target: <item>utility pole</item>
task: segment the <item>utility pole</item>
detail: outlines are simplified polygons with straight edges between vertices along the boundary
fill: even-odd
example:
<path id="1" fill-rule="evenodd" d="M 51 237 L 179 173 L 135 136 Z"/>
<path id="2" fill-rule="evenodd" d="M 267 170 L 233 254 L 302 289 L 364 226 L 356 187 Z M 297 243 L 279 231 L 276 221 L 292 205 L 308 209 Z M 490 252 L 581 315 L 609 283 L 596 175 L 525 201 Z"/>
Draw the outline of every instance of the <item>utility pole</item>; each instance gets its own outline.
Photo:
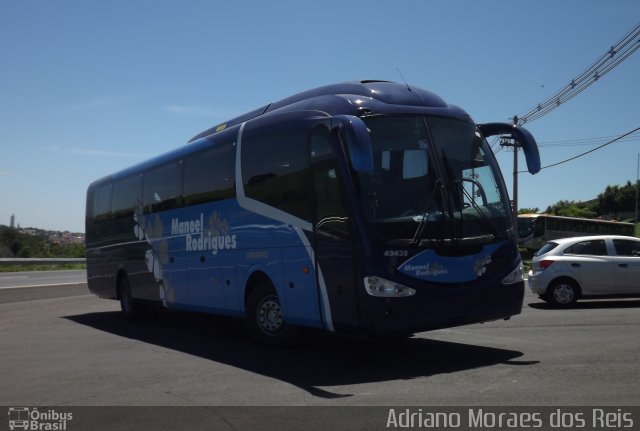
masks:
<path id="1" fill-rule="evenodd" d="M 518 148 L 519 144 L 515 140 L 510 137 L 502 136 L 500 145 L 503 147 L 513 147 L 514 157 L 513 180 L 512 204 L 512 208 L 514 216 L 514 220 L 516 231 L 517 229 L 518 200 Z"/>
<path id="2" fill-rule="evenodd" d="M 640 153 L 638 153 L 637 168 L 637 172 L 635 188 L 636 190 L 635 214 L 634 229 L 634 236 L 637 236 L 637 227 L 639 215 L 639 197 L 640 175 Z"/>
<path id="3" fill-rule="evenodd" d="M 513 196 L 514 204 L 513 202 L 514 211 L 514 215 L 517 217 L 519 207 L 518 204 L 518 148 L 517 141 L 512 140 L 513 150 L 514 150 L 513 179 Z"/>
<path id="4" fill-rule="evenodd" d="M 517 223 L 518 208 L 518 148 L 519 144 L 516 140 L 510 137 L 506 136 L 500 136 L 501 141 L 500 145 L 503 147 L 513 147 L 514 156 L 513 171 L 513 178 L 512 209 L 514 216 L 514 227 L 516 233 L 518 229 Z M 513 127 L 517 127 L 519 120 L 518 116 L 514 115 L 512 119 L 512 123 Z"/>

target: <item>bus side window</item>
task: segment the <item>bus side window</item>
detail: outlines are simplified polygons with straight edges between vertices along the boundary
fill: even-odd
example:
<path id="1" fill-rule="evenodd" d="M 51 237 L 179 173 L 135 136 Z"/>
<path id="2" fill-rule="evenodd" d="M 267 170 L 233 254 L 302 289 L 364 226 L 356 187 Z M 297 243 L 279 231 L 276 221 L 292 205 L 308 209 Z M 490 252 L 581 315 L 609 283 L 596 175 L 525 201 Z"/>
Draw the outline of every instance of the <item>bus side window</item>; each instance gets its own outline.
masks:
<path id="1" fill-rule="evenodd" d="M 112 184 L 108 183 L 100 186 L 94 189 L 93 196 L 93 209 L 92 207 L 93 221 L 96 222 L 105 221 L 110 219 L 111 207 L 112 188 Z"/>
<path id="2" fill-rule="evenodd" d="M 141 175 L 136 175 L 131 177 L 120 179 L 114 182 L 113 187 L 112 215 L 113 219 L 130 218 L 133 216 L 134 211 L 140 200 L 141 182 Z"/>
<path id="3" fill-rule="evenodd" d="M 545 231 L 545 227 L 544 226 L 545 220 L 540 218 L 533 220 L 533 227 L 534 237 L 540 237 L 544 236 Z"/>
<path id="4" fill-rule="evenodd" d="M 184 188 L 184 205 L 192 205 L 235 197 L 235 173 L 235 143 L 230 141 L 188 156 L 185 161 Z"/>
<path id="5" fill-rule="evenodd" d="M 106 183 L 90 189 L 88 196 L 87 208 L 88 212 L 86 222 L 87 238 L 105 238 L 109 237 L 109 227 L 111 215 L 112 183 Z"/>
<path id="6" fill-rule="evenodd" d="M 143 198 L 144 214 L 181 207 L 181 197 L 182 191 L 182 161 L 175 161 L 161 166 L 152 168 L 144 174 Z"/>
<path id="7" fill-rule="evenodd" d="M 310 192 L 311 177 L 309 167 L 309 131 L 293 129 L 264 133 L 250 134 L 243 139 L 242 148 L 242 174 L 245 193 L 247 197 L 260 201 L 307 221 L 312 219 L 313 198 Z"/>
<path id="8" fill-rule="evenodd" d="M 113 184 L 113 191 L 111 211 L 111 221 L 107 231 L 102 232 L 114 238 L 118 237 L 122 238 L 133 235 L 134 218 L 133 214 L 140 202 L 140 196 L 142 185 L 142 176 L 140 174 L 115 180 Z"/>

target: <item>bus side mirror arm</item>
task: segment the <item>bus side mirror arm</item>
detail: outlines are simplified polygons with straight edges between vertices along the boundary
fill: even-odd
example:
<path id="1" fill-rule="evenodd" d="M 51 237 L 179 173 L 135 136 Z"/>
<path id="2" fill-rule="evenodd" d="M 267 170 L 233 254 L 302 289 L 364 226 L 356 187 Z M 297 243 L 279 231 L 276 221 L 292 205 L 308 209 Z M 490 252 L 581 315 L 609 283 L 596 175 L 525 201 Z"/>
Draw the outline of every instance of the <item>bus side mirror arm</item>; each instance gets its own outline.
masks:
<path id="1" fill-rule="evenodd" d="M 354 170 L 359 173 L 372 173 L 374 168 L 372 146 L 369 132 L 364 122 L 360 118 L 350 115 L 337 115 L 324 120 L 323 123 L 329 120 L 328 128 L 331 130 L 338 130 L 347 147 L 351 164 Z"/>
<path id="2" fill-rule="evenodd" d="M 524 152 L 528 169 L 531 174 L 537 174 L 541 169 L 541 165 L 538 147 L 535 139 L 529 131 L 523 128 L 507 123 L 487 123 L 485 124 L 479 124 L 478 128 L 485 138 L 496 135 L 503 134 L 511 135 L 520 145 Z"/>

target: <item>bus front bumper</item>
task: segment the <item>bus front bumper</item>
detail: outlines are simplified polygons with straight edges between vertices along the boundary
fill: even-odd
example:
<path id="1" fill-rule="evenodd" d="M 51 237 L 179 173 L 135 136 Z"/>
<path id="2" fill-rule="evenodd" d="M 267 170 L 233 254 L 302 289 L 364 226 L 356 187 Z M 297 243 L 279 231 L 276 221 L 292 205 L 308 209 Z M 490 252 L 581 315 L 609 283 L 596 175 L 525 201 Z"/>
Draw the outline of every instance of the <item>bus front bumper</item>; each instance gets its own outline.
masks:
<path id="1" fill-rule="evenodd" d="M 504 319 L 521 313 L 524 294 L 524 281 L 509 285 L 502 285 L 478 289 L 460 288 L 452 287 L 448 289 L 429 292 L 421 292 L 413 297 L 388 299 L 384 298 L 369 298 L 363 314 L 363 319 L 371 334 L 379 336 L 414 333 L 444 328 Z"/>

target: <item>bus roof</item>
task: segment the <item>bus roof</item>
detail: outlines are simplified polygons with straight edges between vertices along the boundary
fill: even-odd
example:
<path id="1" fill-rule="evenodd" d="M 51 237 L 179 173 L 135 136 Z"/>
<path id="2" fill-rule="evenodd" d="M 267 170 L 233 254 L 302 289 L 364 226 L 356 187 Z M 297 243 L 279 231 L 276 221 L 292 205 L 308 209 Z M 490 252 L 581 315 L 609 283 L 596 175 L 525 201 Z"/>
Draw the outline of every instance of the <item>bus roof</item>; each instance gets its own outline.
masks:
<path id="1" fill-rule="evenodd" d="M 206 130 L 189 140 L 190 145 L 179 147 L 171 151 L 94 181 L 90 186 L 134 174 L 148 168 L 196 151 L 211 144 L 206 140 L 194 142 L 217 134 L 226 132 L 242 123 L 254 118 L 276 113 L 300 111 L 314 111 L 328 115 L 365 115 L 391 113 L 419 113 L 444 115 L 471 122 L 470 116 L 458 106 L 448 104 L 436 94 L 423 89 L 405 84 L 376 80 L 364 80 L 327 85 L 299 93 L 249 112 Z"/>
<path id="2" fill-rule="evenodd" d="M 324 112 L 330 115 L 345 114 L 351 115 L 396 112 L 414 112 L 437 113 L 470 120 L 469 115 L 459 107 L 447 104 L 444 100 L 432 92 L 411 85 L 378 80 L 362 80 L 328 85 L 305 91 L 264 106 L 206 130 L 193 137 L 189 142 L 199 139 L 256 117 L 276 111 L 280 112 L 300 110 L 315 110 Z"/>

